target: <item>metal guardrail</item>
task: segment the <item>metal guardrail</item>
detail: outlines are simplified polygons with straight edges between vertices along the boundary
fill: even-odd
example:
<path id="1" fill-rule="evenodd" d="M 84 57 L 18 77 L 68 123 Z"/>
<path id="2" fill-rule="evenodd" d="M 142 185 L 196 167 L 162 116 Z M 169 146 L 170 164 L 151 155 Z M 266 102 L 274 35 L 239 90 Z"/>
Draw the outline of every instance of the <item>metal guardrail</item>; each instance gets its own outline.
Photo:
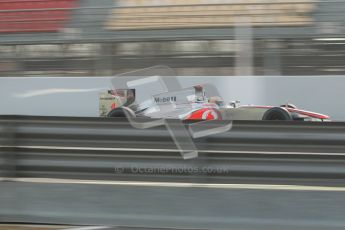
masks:
<path id="1" fill-rule="evenodd" d="M 264 183 L 268 180 L 293 184 L 304 183 L 306 179 L 314 179 L 306 183 L 328 183 L 343 185 L 345 181 L 345 123 L 333 122 L 316 123 L 294 122 L 234 121 L 231 131 L 194 139 L 199 155 L 197 159 L 183 160 L 165 126 L 147 129 L 137 129 L 131 126 L 129 122 L 123 119 L 86 118 L 32 117 L 8 116 L 0 118 L 1 142 L 0 150 L 2 157 L 2 177 L 35 177 L 114 180 L 142 180 L 173 181 L 198 180 L 203 179 L 213 182 L 255 181 L 255 183 Z M 222 121 L 208 123 L 208 127 L 219 125 Z"/>
<path id="2" fill-rule="evenodd" d="M 343 229 L 345 205 L 344 195 L 345 161 L 345 123 L 266 122 L 246 121 L 234 122 L 231 131 L 195 139 L 195 144 L 199 152 L 199 158 L 183 160 L 164 126 L 147 129 L 136 129 L 123 119 L 40 117 L 2 116 L 0 120 L 0 161 L 1 177 L 8 179 L 0 181 L 0 222 L 15 223 L 38 223 L 117 226 L 115 229 L 128 228 L 159 229 L 165 228 L 182 229 L 253 229 L 258 230 L 293 229 L 312 229 L 316 230 L 331 229 Z M 207 127 L 218 126 L 221 122 L 217 121 Z"/>

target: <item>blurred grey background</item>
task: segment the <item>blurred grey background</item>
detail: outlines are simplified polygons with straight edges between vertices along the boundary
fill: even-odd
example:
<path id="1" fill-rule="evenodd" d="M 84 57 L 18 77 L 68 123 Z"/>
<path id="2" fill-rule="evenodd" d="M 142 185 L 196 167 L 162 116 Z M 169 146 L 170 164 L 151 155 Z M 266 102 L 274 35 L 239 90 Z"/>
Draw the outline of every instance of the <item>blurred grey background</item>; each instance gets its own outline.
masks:
<path id="1" fill-rule="evenodd" d="M 97 95 L 99 91 L 110 87 L 110 77 L 117 74 L 157 65 L 165 65 L 171 67 L 177 76 L 184 76 L 181 81 L 184 86 L 206 82 L 215 84 L 226 101 L 239 100 L 246 104 L 262 104 L 279 105 L 287 102 L 291 102 L 302 108 L 331 115 L 333 119 L 345 119 L 345 107 L 342 101 L 343 96 L 345 36 L 344 0 L 283 0 L 279 1 L 259 0 L 244 1 L 236 0 L 211 0 L 207 1 L 159 0 L 55 0 L 39 1 L 15 2 L 0 2 L 0 77 L 0 96 L 7 99 L 0 101 L 0 114 L 60 115 L 89 116 L 97 115 Z"/>
<path id="2" fill-rule="evenodd" d="M 49 76 L 53 75 L 66 76 L 107 76 L 155 65 L 167 65 L 175 69 L 178 75 L 198 76 L 239 75 L 341 75 L 345 73 L 344 63 L 345 37 L 344 0 L 284 0 L 280 1 L 258 0 L 247 1 L 235 0 L 200 0 L 196 1 L 170 0 L 51 0 L 47 1 L 28 1 L 24 4 L 0 3 L 0 76 Z"/>

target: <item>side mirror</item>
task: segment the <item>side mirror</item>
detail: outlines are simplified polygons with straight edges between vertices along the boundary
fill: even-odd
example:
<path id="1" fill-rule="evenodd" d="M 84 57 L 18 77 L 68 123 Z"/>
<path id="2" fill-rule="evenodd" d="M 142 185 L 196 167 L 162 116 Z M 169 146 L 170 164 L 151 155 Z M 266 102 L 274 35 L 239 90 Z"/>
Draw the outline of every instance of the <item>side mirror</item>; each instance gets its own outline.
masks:
<path id="1" fill-rule="evenodd" d="M 231 107 L 236 108 L 239 106 L 240 102 L 241 101 L 237 100 L 235 101 L 231 101 L 229 104 Z"/>

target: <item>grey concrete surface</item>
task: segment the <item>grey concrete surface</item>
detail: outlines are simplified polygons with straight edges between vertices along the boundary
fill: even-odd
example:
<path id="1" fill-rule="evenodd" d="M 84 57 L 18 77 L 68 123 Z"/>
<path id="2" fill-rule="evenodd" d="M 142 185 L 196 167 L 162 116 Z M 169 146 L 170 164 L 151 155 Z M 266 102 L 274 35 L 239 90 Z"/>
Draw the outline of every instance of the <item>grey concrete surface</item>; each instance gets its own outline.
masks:
<path id="1" fill-rule="evenodd" d="M 0 182 L 0 222 L 34 222 L 114 226 L 190 228 L 195 229 L 287 229 L 344 229 L 345 223 L 345 205 L 344 192 L 326 191 L 309 191 L 257 189 L 202 188 L 194 187 L 185 188 L 179 187 L 132 186 L 124 185 L 92 185 L 31 183 L 15 182 Z"/>

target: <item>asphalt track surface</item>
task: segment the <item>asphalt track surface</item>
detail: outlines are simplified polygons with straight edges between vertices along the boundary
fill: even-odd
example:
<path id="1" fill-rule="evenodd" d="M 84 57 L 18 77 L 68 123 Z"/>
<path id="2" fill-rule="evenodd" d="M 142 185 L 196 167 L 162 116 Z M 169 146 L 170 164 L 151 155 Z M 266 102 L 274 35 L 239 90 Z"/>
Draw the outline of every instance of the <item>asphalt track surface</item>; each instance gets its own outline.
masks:
<path id="1" fill-rule="evenodd" d="M 272 185 L 215 185 L 211 186 L 194 184 L 158 183 L 139 183 L 133 182 L 123 183 L 93 183 L 87 180 L 83 183 L 71 181 L 51 181 L 46 179 L 40 181 L 20 182 L 1 182 L 0 191 L 0 201 L 1 205 L 0 214 L 1 221 L 11 222 L 11 218 L 17 221 L 28 222 L 60 223 L 69 224 L 142 227 L 160 228 L 195 229 L 318 229 L 344 229 L 345 223 L 345 193 L 343 188 L 331 187 L 320 187 Z M 16 217 L 12 217 L 10 213 L 16 213 Z"/>

